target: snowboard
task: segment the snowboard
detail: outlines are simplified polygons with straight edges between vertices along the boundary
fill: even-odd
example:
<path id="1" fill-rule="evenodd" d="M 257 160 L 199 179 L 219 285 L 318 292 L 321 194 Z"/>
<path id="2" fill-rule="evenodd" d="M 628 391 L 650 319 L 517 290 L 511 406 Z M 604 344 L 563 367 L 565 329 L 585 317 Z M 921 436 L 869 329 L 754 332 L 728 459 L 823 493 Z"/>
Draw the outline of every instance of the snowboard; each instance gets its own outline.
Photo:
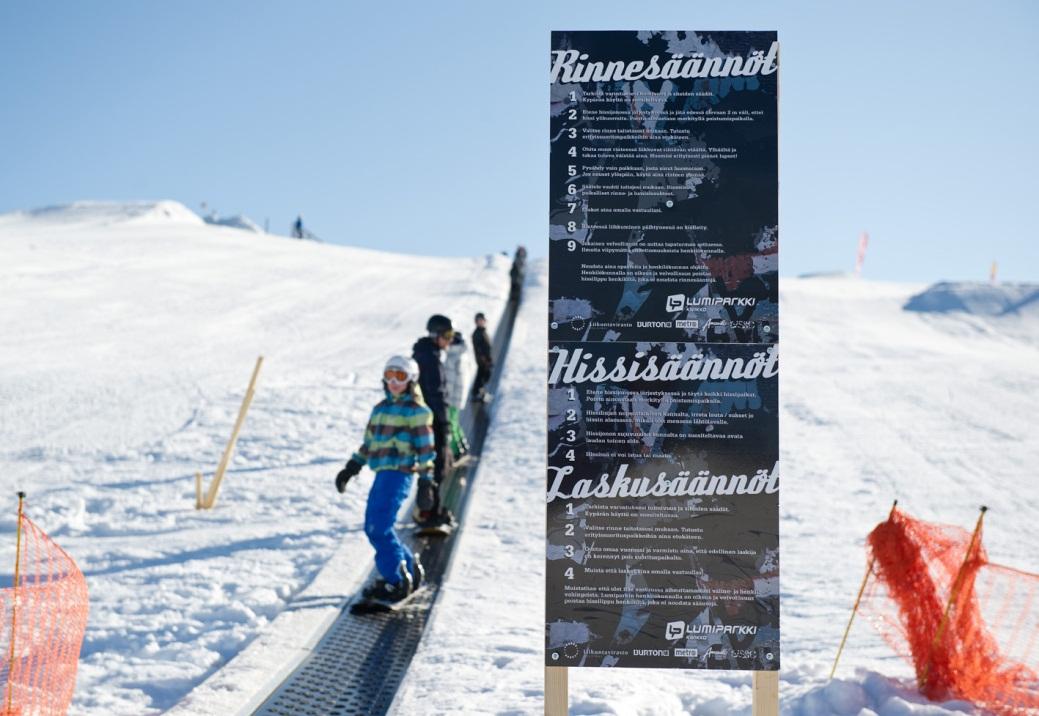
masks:
<path id="1" fill-rule="evenodd" d="M 369 598 L 359 597 L 357 601 L 351 604 L 349 608 L 351 614 L 358 615 L 380 614 L 399 611 L 415 600 L 415 598 L 426 590 L 426 586 L 422 585 L 402 600 L 392 601 L 376 598 Z"/>
<path id="2" fill-rule="evenodd" d="M 417 525 L 414 531 L 414 535 L 418 537 L 432 537 L 443 538 L 448 536 L 454 531 L 455 525 L 452 523 L 429 525 Z"/>
<path id="3" fill-rule="evenodd" d="M 457 469 L 470 466 L 479 459 L 478 456 L 475 456 L 471 453 L 467 453 L 461 457 L 454 460 L 452 464 L 452 469 Z"/>

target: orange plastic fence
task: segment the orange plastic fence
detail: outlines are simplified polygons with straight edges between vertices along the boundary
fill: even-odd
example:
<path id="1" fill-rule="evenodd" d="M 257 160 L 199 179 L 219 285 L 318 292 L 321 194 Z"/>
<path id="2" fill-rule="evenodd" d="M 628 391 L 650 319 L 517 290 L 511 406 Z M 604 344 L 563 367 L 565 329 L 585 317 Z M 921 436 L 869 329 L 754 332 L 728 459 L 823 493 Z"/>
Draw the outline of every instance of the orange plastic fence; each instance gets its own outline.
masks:
<path id="1" fill-rule="evenodd" d="M 21 530 L 20 567 L 17 582 L 13 587 L 0 590 L 0 652 L 3 689 L 0 716 L 48 716 L 66 714 L 73 697 L 78 659 L 87 622 L 88 598 L 86 582 L 75 562 L 36 525 L 24 515 L 20 517 Z"/>
<path id="2" fill-rule="evenodd" d="M 972 532 L 957 527 L 920 521 L 896 509 L 888 520 L 878 525 L 868 537 L 868 549 L 873 560 L 873 577 L 863 605 L 884 638 L 913 664 L 921 692 L 931 699 L 965 699 L 993 713 L 1010 716 L 1039 715 L 1039 575 L 1026 573 L 989 562 L 981 543 L 981 532 L 972 543 Z M 956 597 L 946 617 L 946 608 L 957 581 Z"/>

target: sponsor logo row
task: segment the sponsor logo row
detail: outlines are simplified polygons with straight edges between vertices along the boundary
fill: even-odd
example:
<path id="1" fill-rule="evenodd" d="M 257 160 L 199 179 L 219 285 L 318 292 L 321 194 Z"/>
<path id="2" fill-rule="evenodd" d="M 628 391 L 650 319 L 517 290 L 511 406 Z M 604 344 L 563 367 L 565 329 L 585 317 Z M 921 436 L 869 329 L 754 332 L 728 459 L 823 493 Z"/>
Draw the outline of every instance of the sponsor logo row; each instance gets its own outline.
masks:
<path id="1" fill-rule="evenodd" d="M 715 318 L 711 318 L 702 321 L 694 319 L 676 319 L 672 321 L 636 321 L 637 328 L 675 328 L 691 330 L 699 330 L 708 331 L 713 330 L 717 332 L 730 329 L 749 330 L 753 328 L 757 322 L 748 320 L 727 320 Z M 771 332 L 772 328 L 769 322 L 761 322 L 761 330 L 766 333 Z"/>

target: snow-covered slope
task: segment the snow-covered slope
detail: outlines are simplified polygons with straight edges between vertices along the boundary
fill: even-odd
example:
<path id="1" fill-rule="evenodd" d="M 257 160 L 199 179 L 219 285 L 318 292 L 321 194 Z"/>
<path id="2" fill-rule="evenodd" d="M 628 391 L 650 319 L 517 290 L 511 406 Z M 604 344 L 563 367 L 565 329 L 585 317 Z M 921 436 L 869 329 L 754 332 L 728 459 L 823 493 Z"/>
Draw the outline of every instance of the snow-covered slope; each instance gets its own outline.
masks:
<path id="1" fill-rule="evenodd" d="M 985 540 L 993 560 L 1039 572 L 1033 546 L 1039 537 L 1039 493 L 1034 489 L 1033 466 L 1039 463 L 1039 443 L 1034 430 L 1035 400 L 1039 392 L 1039 349 L 1022 331 L 1039 334 L 1039 319 L 1027 324 L 966 313 L 930 314 L 902 310 L 909 298 L 925 287 L 860 281 L 842 276 L 784 280 L 782 291 L 781 433 L 783 469 L 781 512 L 783 640 L 782 709 L 788 716 L 897 716 L 971 711 L 965 704 L 930 705 L 912 691 L 909 669 L 859 620 L 834 682 L 826 678 L 864 568 L 863 538 L 888 512 L 892 498 L 918 517 L 971 526 L 982 503 L 990 507 Z M 542 709 L 543 650 L 544 410 L 545 375 L 544 266 L 533 278 L 517 326 L 469 514 L 433 622 L 398 697 L 395 713 L 530 714 Z M 571 714 L 696 714 L 700 716 L 749 715 L 751 678 L 748 674 L 637 670 L 571 669 Z"/>
<path id="2" fill-rule="evenodd" d="M 478 309 L 497 316 L 508 292 L 508 259 L 499 255 L 468 259 L 414 257 L 292 240 L 208 225 L 175 201 L 130 203 L 84 203 L 0 216 L 0 529 L 0 572 L 12 570 L 15 490 L 27 490 L 27 513 L 75 557 L 89 580 L 91 611 L 72 714 L 155 714 L 172 705 L 254 638 L 316 574 L 335 550 L 349 550 L 365 563 L 371 558 L 361 527 L 368 480 L 359 480 L 344 497 L 335 492 L 331 479 L 360 439 L 370 408 L 380 397 L 379 374 L 387 356 L 409 351 L 431 312 L 447 313 L 468 330 Z M 258 390 L 214 511 L 194 510 L 194 471 L 213 472 L 228 437 L 254 362 L 259 354 L 266 356 Z"/>
<path id="3" fill-rule="evenodd" d="M 192 695 L 191 713 L 223 714 L 226 702 L 207 699 L 217 691 L 258 686 L 276 675 L 279 649 L 290 654 L 294 627 L 353 591 L 371 560 L 360 526 L 367 479 L 340 498 L 330 480 L 356 442 L 377 392 L 378 371 L 387 353 L 407 351 L 432 311 L 448 312 L 466 327 L 476 309 L 498 314 L 506 294 L 508 260 L 499 256 L 467 260 L 409 257 L 292 240 L 207 225 L 178 203 L 82 204 L 0 216 L 0 512 L 0 526 L 11 537 L 16 489 L 27 489 L 29 514 L 77 558 L 89 581 L 92 608 L 74 706 L 74 714 L 155 714 L 179 701 L 251 641 L 269 643 L 262 657 L 239 659 Z M 969 710 L 965 705 L 925 706 L 904 682 L 910 671 L 860 620 L 834 683 L 825 679 L 864 566 L 863 538 L 896 498 L 919 517 L 971 525 L 982 502 L 990 506 L 985 538 L 992 559 L 1035 572 L 1039 495 L 1032 487 L 1039 456 L 1034 403 L 1039 391 L 1039 321 L 1033 311 L 994 316 L 974 310 L 915 311 L 902 308 L 926 287 L 823 277 L 785 280 L 781 293 L 783 330 L 782 404 L 783 708 L 788 716 L 941 713 Z M 534 263 L 466 524 L 434 620 L 396 703 L 396 713 L 538 713 L 542 707 L 544 471 L 545 266 Z M 571 670 L 573 714 L 749 714 L 750 677 L 743 673 Z M 193 473 L 216 466 L 257 354 L 266 356 L 259 389 L 215 511 L 193 510 Z M 11 539 L 1 539 L 0 566 L 12 563 Z M 276 615 L 288 629 L 266 628 Z"/>

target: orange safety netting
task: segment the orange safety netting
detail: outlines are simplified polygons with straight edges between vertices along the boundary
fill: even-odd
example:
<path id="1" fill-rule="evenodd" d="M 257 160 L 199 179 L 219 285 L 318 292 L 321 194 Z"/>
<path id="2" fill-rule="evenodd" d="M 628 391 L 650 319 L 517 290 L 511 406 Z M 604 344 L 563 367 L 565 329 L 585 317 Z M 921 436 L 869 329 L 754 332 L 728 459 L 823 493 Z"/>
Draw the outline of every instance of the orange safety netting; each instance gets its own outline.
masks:
<path id="1" fill-rule="evenodd" d="M 958 527 L 924 522 L 895 509 L 888 520 L 878 525 L 869 535 L 868 546 L 873 578 L 864 603 L 884 639 L 912 662 L 922 694 L 932 699 L 962 698 L 995 713 L 1014 716 L 1039 713 L 1039 577 L 989 562 L 981 543 L 980 521 L 976 534 Z"/>
<path id="2" fill-rule="evenodd" d="M 41 716 L 62 715 L 67 712 L 74 692 L 77 664 L 87 622 L 88 598 L 85 578 L 71 557 L 23 514 L 20 518 L 21 531 L 17 585 L 0 590 L 0 676 L 3 686 L 0 704 L 0 716 Z"/>

